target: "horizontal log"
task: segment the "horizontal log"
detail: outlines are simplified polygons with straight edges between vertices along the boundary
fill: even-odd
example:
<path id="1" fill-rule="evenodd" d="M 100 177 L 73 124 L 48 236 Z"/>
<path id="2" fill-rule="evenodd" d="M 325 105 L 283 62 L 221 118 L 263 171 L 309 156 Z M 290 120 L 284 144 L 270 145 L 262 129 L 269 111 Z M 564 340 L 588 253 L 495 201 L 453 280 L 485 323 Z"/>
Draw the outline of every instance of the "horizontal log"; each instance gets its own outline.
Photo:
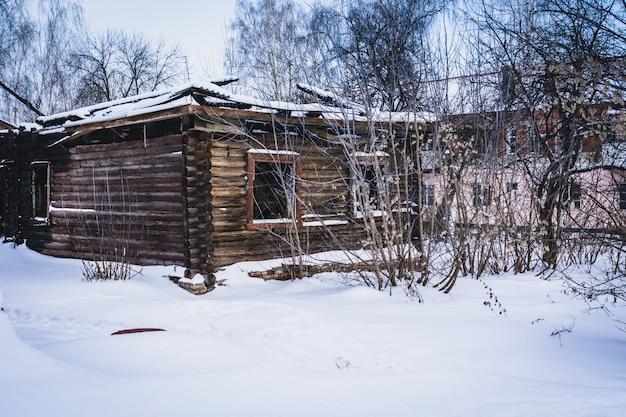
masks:
<path id="1" fill-rule="evenodd" d="M 192 128 L 192 132 L 194 131 L 210 133 L 228 134 L 233 135 L 245 135 L 245 129 L 238 125 L 225 123 L 213 123 L 197 120 L 196 121 L 196 125 Z"/>
<path id="2" fill-rule="evenodd" d="M 181 150 L 183 146 L 182 139 L 179 137 L 178 139 L 174 138 L 173 140 L 161 140 L 159 143 L 153 142 L 144 147 L 144 140 L 134 140 L 110 143 L 92 144 L 84 144 L 69 148 L 69 149 L 65 154 L 70 154 L 73 158 L 75 155 L 86 154 L 93 154 L 109 152 L 117 152 L 121 153 L 136 152 L 140 152 L 146 154 L 152 154 L 167 151 Z M 61 155 L 64 153 L 58 153 Z"/>
<path id="3" fill-rule="evenodd" d="M 96 189 L 88 189 L 83 192 L 75 189 L 71 192 L 67 193 L 67 198 L 60 199 L 62 194 L 54 194 L 54 200 L 59 201 L 76 201 L 90 203 L 92 206 L 95 199 L 98 207 L 106 207 L 109 203 L 116 204 L 122 204 L 123 201 L 127 206 L 132 207 L 137 203 L 146 202 L 155 202 L 159 201 L 166 202 L 182 202 L 182 195 L 180 190 L 166 190 L 162 191 L 158 190 L 150 190 L 150 191 L 138 189 L 126 190 L 120 190 L 120 187 L 96 187 Z"/>
<path id="4" fill-rule="evenodd" d="M 80 165 L 78 164 L 66 167 L 63 170 L 53 167 L 53 178 L 57 176 L 66 177 L 76 177 L 109 179 L 117 177 L 122 178 L 137 176 L 147 177 L 148 176 L 157 177 L 162 173 L 181 173 L 183 168 L 182 162 L 172 160 L 168 161 L 156 161 L 143 160 L 139 161 L 127 162 L 121 164 L 117 162 L 113 164 L 101 163 L 97 165 Z"/>
<path id="5" fill-rule="evenodd" d="M 115 173 L 119 173 L 123 174 L 127 172 L 139 171 L 150 172 L 158 172 L 162 170 L 169 171 L 181 170 L 182 164 L 182 159 L 175 158 L 169 157 L 154 157 L 154 159 L 149 158 L 133 159 L 98 160 L 90 161 L 75 161 L 67 165 L 65 168 L 72 171 L 76 175 L 79 173 L 74 171 L 82 170 L 85 175 L 100 175 Z M 54 171 L 60 171 L 58 168 Z"/>
<path id="6" fill-rule="evenodd" d="M 103 187 L 90 188 L 87 186 L 76 186 L 62 185 L 52 187 L 52 192 L 51 199 L 56 202 L 59 202 L 58 206 L 71 206 L 77 202 L 79 206 L 83 206 L 88 205 L 93 207 L 95 200 L 101 207 L 105 202 L 112 201 L 124 201 L 130 205 L 136 201 L 154 201 L 162 198 L 168 200 L 182 200 L 182 192 L 181 187 L 176 187 L 160 186 L 155 189 L 150 189 L 146 186 L 129 189 L 119 189 L 122 187 L 117 187 L 110 189 Z"/>
<path id="7" fill-rule="evenodd" d="M 57 169 L 53 166 L 52 181 L 60 180 L 81 183 L 91 182 L 94 180 L 100 181 L 111 180 L 111 178 L 122 178 L 126 180 L 138 180 L 143 178 L 147 178 L 154 180 L 161 177 L 165 178 L 181 176 L 183 168 L 182 164 L 176 163 L 170 164 L 152 165 L 149 167 L 135 168 L 134 166 L 118 167 L 104 167 L 95 169 L 90 167 L 84 168 L 74 168 L 70 171 Z"/>
<path id="8" fill-rule="evenodd" d="M 211 177 L 210 181 L 213 188 L 220 187 L 229 188 L 233 187 L 238 188 L 245 188 L 247 183 L 243 177 L 225 178 L 227 177 Z"/>
<path id="9" fill-rule="evenodd" d="M 182 147 L 180 145 L 154 148 L 145 148 L 113 149 L 106 149 L 98 151 L 91 149 L 85 149 L 81 151 L 70 154 L 70 161 L 88 163 L 103 160 L 119 160 L 126 161 L 150 158 L 155 158 L 159 157 L 166 158 L 173 158 L 182 159 Z"/>
<path id="10" fill-rule="evenodd" d="M 59 209 L 68 208 L 92 209 L 104 212 L 119 212 L 123 213 L 148 214 L 154 211 L 162 211 L 175 212 L 182 209 L 183 205 L 183 199 L 173 194 L 171 195 L 171 199 L 153 199 L 148 195 L 140 194 L 135 198 L 131 195 L 110 193 L 110 195 L 104 195 L 97 198 L 95 202 L 93 194 L 86 194 L 84 199 L 73 198 L 76 194 L 71 194 L 65 199 L 60 199 L 56 197 L 52 200 L 55 208 Z"/>
<path id="11" fill-rule="evenodd" d="M 144 142 L 143 138 L 138 138 L 134 140 L 128 140 L 110 143 L 100 144 L 85 144 L 73 146 L 69 148 L 72 153 L 80 152 L 86 149 L 92 150 L 94 152 L 98 152 L 102 150 L 113 149 L 131 149 L 144 146 Z M 179 145 L 182 143 L 182 135 L 178 134 L 169 135 L 147 139 L 147 148 L 154 148 L 162 146 Z"/>
<path id="12" fill-rule="evenodd" d="M 222 230 L 230 228 L 239 229 L 246 226 L 246 219 L 247 211 L 243 210 L 236 215 L 231 215 L 220 213 L 213 212 L 213 218 L 212 223 L 213 227 L 217 230 Z"/>
<path id="13" fill-rule="evenodd" d="M 245 208 L 247 205 L 247 194 L 244 193 L 242 196 L 236 196 L 232 198 L 226 197 L 212 197 L 212 206 L 214 211 L 223 210 L 229 210 L 233 208 Z"/>
<path id="14" fill-rule="evenodd" d="M 133 236 L 134 239 L 148 240 L 158 238 L 160 243 L 163 244 L 169 241 L 175 241 L 180 240 L 183 233 L 182 222 L 179 224 L 172 224 L 146 225 L 142 228 L 137 227 L 137 230 L 129 229 L 122 229 L 117 231 L 117 235 L 122 236 Z M 106 226 L 99 225 L 92 223 L 86 224 L 81 222 L 79 223 L 66 223 L 54 224 L 55 228 L 51 228 L 50 235 L 54 239 L 59 235 L 67 234 L 77 237 L 84 236 L 113 235 Z"/>
<path id="15" fill-rule="evenodd" d="M 182 250 L 184 243 L 182 237 L 176 240 L 162 241 L 149 240 L 133 237 L 134 236 L 120 238 L 95 236 L 64 233 L 55 233 L 48 236 L 48 239 L 34 240 L 30 243 L 49 246 L 75 248 L 87 248 L 90 250 L 99 250 L 102 248 L 124 248 L 132 248 L 133 252 L 140 251 L 148 252 L 162 248 L 169 250 Z"/>
<path id="16" fill-rule="evenodd" d="M 143 266 L 156 265 L 178 265 L 182 266 L 184 263 L 184 257 L 179 252 L 160 252 L 158 253 L 154 253 L 154 256 L 148 257 L 144 255 L 129 258 L 126 260 L 132 264 Z M 42 248 L 32 248 L 46 255 L 62 258 L 82 258 L 89 260 L 93 258 L 93 254 L 85 252 L 81 253 L 63 248 L 47 247 Z"/>
<path id="17" fill-rule="evenodd" d="M 245 229 L 247 224 L 245 219 L 226 220 L 224 219 L 216 220 L 214 219 L 212 223 L 214 231 L 219 231 L 241 230 Z"/>
<path id="18" fill-rule="evenodd" d="M 170 222 L 175 223 L 181 220 L 183 216 L 182 210 L 171 210 L 167 211 L 153 210 L 141 212 L 135 210 L 115 212 L 111 210 L 95 210 L 86 204 L 77 206 L 72 208 L 67 204 L 63 207 L 53 206 L 50 214 L 53 219 L 76 219 L 95 218 L 96 215 L 102 218 L 113 218 L 123 216 L 129 218 L 145 219 L 143 221 L 160 222 Z"/>
<path id="19" fill-rule="evenodd" d="M 211 174 L 212 178 L 242 178 L 247 175 L 246 167 L 240 166 L 234 166 L 229 166 L 219 167 L 215 166 L 211 167 Z"/>
<path id="20" fill-rule="evenodd" d="M 213 187 L 211 191 L 213 205 L 217 207 L 223 204 L 228 204 L 227 201 L 232 201 L 237 204 L 238 203 L 245 205 L 247 202 L 247 189 L 240 187 Z"/>
<path id="21" fill-rule="evenodd" d="M 221 158 L 211 158 L 210 162 L 211 166 L 211 170 L 218 168 L 222 168 L 237 169 L 246 172 L 247 170 L 247 164 L 246 160 L 233 159 Z"/>

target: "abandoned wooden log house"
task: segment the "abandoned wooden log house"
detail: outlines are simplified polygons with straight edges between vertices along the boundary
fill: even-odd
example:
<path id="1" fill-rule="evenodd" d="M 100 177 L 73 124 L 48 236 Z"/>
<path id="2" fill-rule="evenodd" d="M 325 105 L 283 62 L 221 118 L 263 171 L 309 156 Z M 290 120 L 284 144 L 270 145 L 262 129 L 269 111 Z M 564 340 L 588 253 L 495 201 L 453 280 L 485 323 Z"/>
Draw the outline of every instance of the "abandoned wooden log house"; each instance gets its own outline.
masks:
<path id="1" fill-rule="evenodd" d="M 39 118 L 36 128 L 6 129 L 0 132 L 0 233 L 6 241 L 25 242 L 31 248 L 52 256 L 94 259 L 102 256 L 119 257 L 136 264 L 176 264 L 184 267 L 186 277 L 202 274 L 208 287 L 213 286 L 215 269 L 239 261 L 291 255 L 295 250 L 307 253 L 360 245 L 364 235 L 352 194 L 354 175 L 345 159 L 354 154 L 363 167 L 364 181 L 377 181 L 371 165 L 389 161 L 389 139 L 395 137 L 390 119 L 374 123 L 358 116 L 354 108 L 347 108 L 343 102 L 306 105 L 263 101 L 231 93 L 218 84 L 210 83 L 202 87 L 192 85 L 138 96 Z M 427 127 L 427 117 L 401 127 L 403 139 Z"/>

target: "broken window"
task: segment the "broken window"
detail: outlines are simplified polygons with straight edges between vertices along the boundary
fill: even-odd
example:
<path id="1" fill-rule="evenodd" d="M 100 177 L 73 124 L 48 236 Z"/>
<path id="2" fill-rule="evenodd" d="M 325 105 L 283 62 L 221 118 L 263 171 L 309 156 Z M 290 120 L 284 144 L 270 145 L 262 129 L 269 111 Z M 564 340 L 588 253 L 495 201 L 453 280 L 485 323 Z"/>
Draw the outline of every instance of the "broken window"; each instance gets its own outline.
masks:
<path id="1" fill-rule="evenodd" d="M 32 171 L 31 184 L 32 210 L 31 217 L 35 224 L 48 224 L 49 220 L 50 181 L 50 162 L 35 162 L 31 164 L 31 173 Z"/>
<path id="2" fill-rule="evenodd" d="M 476 182 L 473 186 L 473 207 L 479 208 L 482 207 L 486 207 L 490 205 L 491 201 L 491 191 L 490 187 L 484 185 Z"/>
<path id="3" fill-rule="evenodd" d="M 252 228 L 271 226 L 290 223 L 294 218 L 299 224 L 300 220 L 300 190 L 299 155 L 293 152 L 283 151 L 263 151 L 251 150 L 248 154 L 248 226 Z"/>
<path id="4" fill-rule="evenodd" d="M 354 212 L 356 216 L 361 216 L 366 213 L 377 215 L 383 210 L 383 199 L 385 198 L 386 190 L 385 182 L 386 178 L 388 154 L 384 152 L 371 153 L 364 153 L 360 152 L 356 155 L 357 161 L 352 180 L 353 184 L 352 190 L 353 192 Z"/>

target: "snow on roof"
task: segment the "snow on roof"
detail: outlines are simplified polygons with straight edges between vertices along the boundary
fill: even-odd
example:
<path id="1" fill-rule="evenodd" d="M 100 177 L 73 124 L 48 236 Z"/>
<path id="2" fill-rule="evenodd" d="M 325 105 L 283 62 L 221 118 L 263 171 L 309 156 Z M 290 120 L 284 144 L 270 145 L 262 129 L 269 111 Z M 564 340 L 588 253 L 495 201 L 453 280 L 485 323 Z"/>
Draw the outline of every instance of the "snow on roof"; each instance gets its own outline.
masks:
<path id="1" fill-rule="evenodd" d="M 348 101 L 333 93 L 301 84 L 302 91 L 307 91 L 319 99 L 319 103 L 301 104 L 282 101 L 266 100 L 234 93 L 221 86 L 237 80 L 233 76 L 222 80 L 218 80 L 200 85 L 193 83 L 158 91 L 151 92 L 107 102 L 101 103 L 47 116 L 41 116 L 37 120 L 48 132 L 60 128 L 74 127 L 94 123 L 114 120 L 137 115 L 145 114 L 178 106 L 196 104 L 217 107 L 225 107 L 290 113 L 292 117 L 304 117 L 321 116 L 327 119 L 342 119 L 346 118 L 366 120 L 364 107 Z M 376 114 L 375 118 L 381 121 L 426 123 L 435 119 L 430 113 L 389 113 Z"/>
<path id="2" fill-rule="evenodd" d="M 149 111 L 154 111 L 153 107 L 175 101 L 186 96 L 185 94 L 180 94 L 179 89 L 168 89 L 138 95 L 111 101 L 101 103 L 47 116 L 41 116 L 36 121 L 46 127 L 63 125 L 64 126 L 69 126 L 119 118 L 126 117 L 135 112 L 142 109 L 149 109 Z"/>
<path id="3" fill-rule="evenodd" d="M 7 133 L 12 132 L 16 134 L 21 131 L 38 131 L 43 127 L 39 124 L 35 123 L 20 123 L 16 125 L 13 125 L 5 122 L 5 124 L 0 124 L 0 133 Z"/>
<path id="4" fill-rule="evenodd" d="M 321 101 L 337 107 L 354 109 L 356 111 L 360 114 L 365 114 L 366 110 L 364 106 L 347 100 L 343 97 L 335 93 L 331 92 L 306 84 L 302 83 L 298 83 L 297 88 L 311 95 Z"/>

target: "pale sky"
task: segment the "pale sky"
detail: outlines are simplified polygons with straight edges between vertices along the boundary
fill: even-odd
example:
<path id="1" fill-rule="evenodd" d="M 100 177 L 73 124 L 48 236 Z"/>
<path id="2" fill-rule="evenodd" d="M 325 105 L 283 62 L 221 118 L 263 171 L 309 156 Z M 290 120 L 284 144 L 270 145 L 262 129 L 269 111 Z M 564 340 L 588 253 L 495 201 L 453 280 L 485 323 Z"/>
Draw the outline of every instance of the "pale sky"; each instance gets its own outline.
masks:
<path id="1" fill-rule="evenodd" d="M 103 32 L 107 29 L 121 29 L 139 32 L 147 38 L 156 42 L 159 38 L 163 38 L 172 45 L 178 43 L 188 57 L 192 81 L 200 81 L 209 77 L 223 77 L 223 53 L 227 28 L 234 15 L 236 0 L 184 0 L 180 1 L 138 0 L 81 0 L 85 20 L 92 32 Z"/>

